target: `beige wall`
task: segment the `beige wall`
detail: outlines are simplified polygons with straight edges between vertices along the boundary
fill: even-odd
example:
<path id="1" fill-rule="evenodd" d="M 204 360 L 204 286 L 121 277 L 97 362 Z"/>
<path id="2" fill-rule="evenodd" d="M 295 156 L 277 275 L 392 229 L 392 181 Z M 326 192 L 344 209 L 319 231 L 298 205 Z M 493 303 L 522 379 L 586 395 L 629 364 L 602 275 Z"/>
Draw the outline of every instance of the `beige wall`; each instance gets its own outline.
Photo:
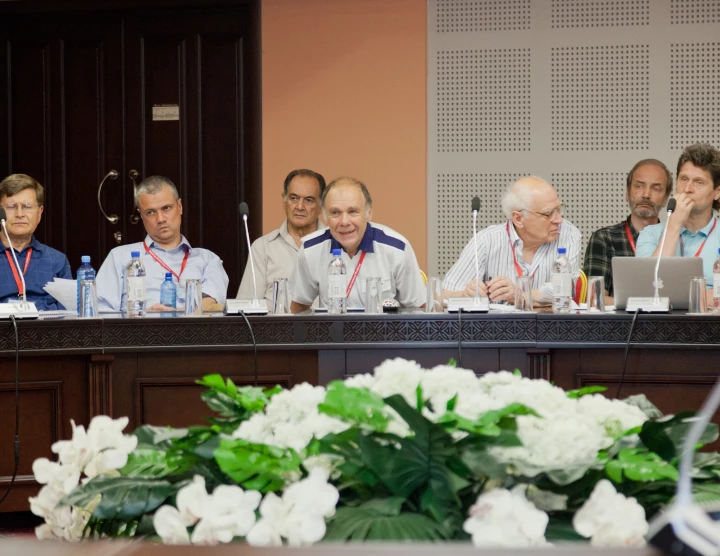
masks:
<path id="1" fill-rule="evenodd" d="M 422 268 L 427 268 L 427 224 L 426 179 L 427 165 L 426 0 L 262 0 L 263 146 L 263 228 L 266 233 L 277 227 L 283 218 L 281 191 L 284 177 L 292 169 L 306 167 L 321 172 L 329 180 L 340 175 L 350 175 L 365 182 L 373 197 L 373 220 L 390 226 L 407 237 L 415 250 Z"/>

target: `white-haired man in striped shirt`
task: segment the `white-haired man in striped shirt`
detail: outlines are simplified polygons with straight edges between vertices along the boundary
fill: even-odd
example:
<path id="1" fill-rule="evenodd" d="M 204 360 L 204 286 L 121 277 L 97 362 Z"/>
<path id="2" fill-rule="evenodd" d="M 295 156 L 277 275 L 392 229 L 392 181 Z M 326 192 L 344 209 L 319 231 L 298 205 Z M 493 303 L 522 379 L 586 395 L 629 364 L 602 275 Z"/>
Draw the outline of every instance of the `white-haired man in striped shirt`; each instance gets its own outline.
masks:
<path id="1" fill-rule="evenodd" d="M 471 239 L 456 262 L 446 275 L 443 286 L 445 297 L 468 296 L 488 296 L 491 302 L 514 302 L 516 277 L 521 275 L 532 276 L 533 298 L 536 305 L 550 304 L 552 300 L 550 282 L 553 263 L 561 246 L 566 248 L 574 279 L 579 277 L 580 231 L 568 221 L 563 219 L 563 205 L 553 187 L 542 178 L 531 176 L 522 178 L 510 186 L 502 199 L 502 206 L 507 218 L 505 222 L 491 226 L 477 233 L 477 241 L 479 272 L 479 292 L 476 292 L 475 242 Z"/>

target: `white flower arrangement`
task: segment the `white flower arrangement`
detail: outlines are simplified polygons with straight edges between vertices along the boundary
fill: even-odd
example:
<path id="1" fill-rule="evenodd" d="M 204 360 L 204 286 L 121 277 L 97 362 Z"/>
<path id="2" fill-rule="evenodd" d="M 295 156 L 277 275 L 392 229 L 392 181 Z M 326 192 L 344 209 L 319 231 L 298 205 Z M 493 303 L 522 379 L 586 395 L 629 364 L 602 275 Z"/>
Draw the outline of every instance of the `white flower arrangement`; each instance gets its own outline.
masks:
<path id="1" fill-rule="evenodd" d="M 225 413 L 210 427 L 189 431 L 142 431 L 143 450 L 160 475 L 137 476 L 137 488 L 158 498 L 158 502 L 130 518 L 123 533 L 133 535 L 143 517 L 151 519 L 151 532 L 167 544 L 211 545 L 241 539 L 255 546 L 308 546 L 323 540 L 376 539 L 382 530 L 391 539 L 470 539 L 477 547 L 541 547 L 553 540 L 553 520 L 559 515 L 594 546 L 618 547 L 643 545 L 648 526 L 642 502 L 643 481 L 663 480 L 667 500 L 673 493 L 666 487 L 678 473 L 670 453 L 660 457 L 646 441 L 665 434 L 656 427 L 683 427 L 682 420 L 671 416 L 653 422 L 636 406 L 586 391 L 568 393 L 544 380 L 532 380 L 504 371 L 477 376 L 471 371 L 442 364 L 426 371 L 413 361 L 395 359 L 384 362 L 371 374 L 360 374 L 327 388 L 303 384 L 265 396 L 259 389 L 242 389 L 215 376 L 206 377 L 215 405 Z M 59 461 L 37 460 L 32 467 L 38 482 L 44 485 L 37 497 L 30 499 L 32 511 L 46 520 L 37 530 L 37 537 L 77 540 L 99 518 L 96 509 L 105 503 L 92 489 L 96 481 L 126 478 L 126 466 L 138 443 L 138 431 L 132 436 L 122 434 L 129 420 L 95 417 L 86 430 L 73 424 L 73 439 L 52 445 Z M 720 476 L 720 465 L 703 471 L 704 477 Z M 205 475 L 180 474 L 205 465 Z M 191 452 L 192 465 L 183 466 L 184 449 Z M 627 498 L 621 491 L 623 485 L 638 498 Z M 656 426 L 652 435 L 641 434 L 647 425 Z M 581 484 L 583 488 L 564 490 L 570 483 Z M 67 500 L 84 500 L 83 505 L 67 504 Z M 653 500 L 658 500 L 658 489 L 651 489 Z"/>

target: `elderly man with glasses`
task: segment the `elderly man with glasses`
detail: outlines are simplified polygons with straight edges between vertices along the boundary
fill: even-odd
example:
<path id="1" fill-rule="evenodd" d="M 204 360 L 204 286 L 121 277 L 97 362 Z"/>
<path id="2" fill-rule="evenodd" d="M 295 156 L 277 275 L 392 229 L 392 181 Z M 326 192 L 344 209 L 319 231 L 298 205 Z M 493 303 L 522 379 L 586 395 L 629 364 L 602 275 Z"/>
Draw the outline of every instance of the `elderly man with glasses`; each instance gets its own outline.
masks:
<path id="1" fill-rule="evenodd" d="M 488 296 L 491 302 L 514 302 L 516 276 L 532 276 L 533 298 L 536 305 L 548 305 L 552 302 L 550 282 L 553 264 L 559 247 L 565 247 L 575 279 L 579 274 L 580 232 L 576 227 L 562 217 L 564 208 L 552 186 L 541 178 L 532 176 L 520 179 L 508 188 L 502 200 L 502 206 L 507 218 L 505 222 L 491 226 L 477 233 L 477 256 L 479 267 L 479 282 L 476 281 L 475 243 L 472 238 L 446 276 L 443 284 L 445 297 L 472 296 Z M 476 293 L 476 282 L 480 288 Z"/>
<path id="2" fill-rule="evenodd" d="M 12 241 L 20 267 L 23 272 L 27 289 L 26 298 L 34 303 L 39 310 L 52 310 L 65 309 L 60 303 L 43 289 L 46 283 L 52 281 L 55 277 L 73 279 L 67 257 L 60 252 L 39 242 L 33 235 L 40 222 L 44 206 L 44 189 L 41 184 L 26 174 L 13 174 L 4 179 L 0 184 L 0 205 L 5 210 L 7 233 Z M 7 236 L 3 230 L 0 235 L 3 254 L 0 258 L 0 302 L 5 303 L 19 301 L 23 286 L 18 270 L 13 261 Z"/>

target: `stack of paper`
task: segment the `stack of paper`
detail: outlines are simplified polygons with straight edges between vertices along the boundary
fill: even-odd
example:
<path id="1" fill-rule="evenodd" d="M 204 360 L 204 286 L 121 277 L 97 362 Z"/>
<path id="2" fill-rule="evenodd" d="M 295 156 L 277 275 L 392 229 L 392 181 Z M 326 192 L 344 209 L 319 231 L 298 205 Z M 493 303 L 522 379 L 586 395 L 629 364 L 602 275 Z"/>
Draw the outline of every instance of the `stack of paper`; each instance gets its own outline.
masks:
<path id="1" fill-rule="evenodd" d="M 46 284 L 43 289 L 58 301 L 69 311 L 76 312 L 77 310 L 77 280 L 64 279 L 55 277 L 53 281 Z"/>

